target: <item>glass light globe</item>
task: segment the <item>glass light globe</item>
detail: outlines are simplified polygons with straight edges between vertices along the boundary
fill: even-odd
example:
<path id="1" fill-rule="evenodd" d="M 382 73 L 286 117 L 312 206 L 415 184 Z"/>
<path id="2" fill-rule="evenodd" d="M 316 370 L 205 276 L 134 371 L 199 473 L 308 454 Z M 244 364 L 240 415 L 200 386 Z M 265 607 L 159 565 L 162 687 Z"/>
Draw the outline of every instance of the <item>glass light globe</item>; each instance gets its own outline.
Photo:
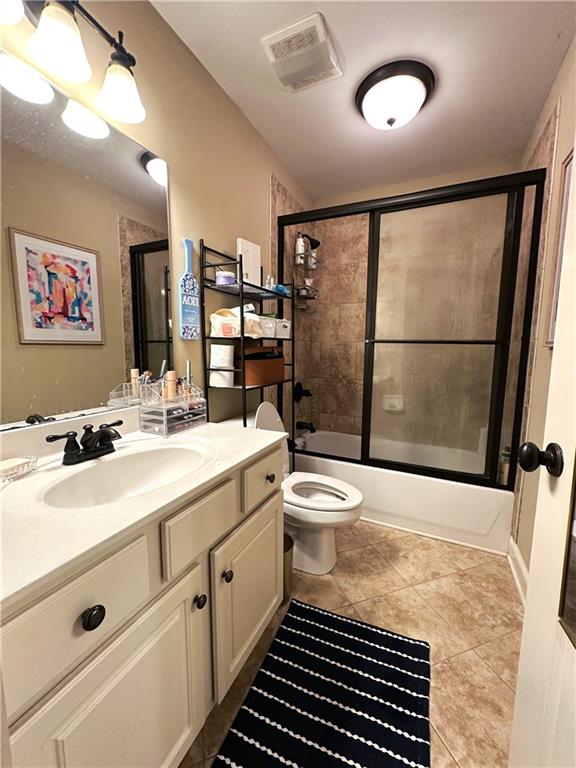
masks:
<path id="1" fill-rule="evenodd" d="M 372 126 L 380 130 L 392 130 L 407 124 L 418 114 L 426 98 L 426 88 L 424 84 L 419 78 L 408 75 L 397 75 L 383 80 L 374 85 L 366 94 L 362 102 L 362 112 L 367 122 Z"/>
<path id="2" fill-rule="evenodd" d="M 29 102 L 42 105 L 50 103 L 54 99 L 55 93 L 52 87 L 35 69 L 24 62 L 5 53 L 0 51 L 0 85 L 15 96 Z"/>
<path id="3" fill-rule="evenodd" d="M 34 60 L 45 69 L 60 79 L 75 83 L 82 83 L 88 81 L 93 73 L 85 52 L 79 28 L 72 12 L 57 2 L 49 2 L 43 9 L 38 26 L 29 39 L 28 46 L 29 53 Z"/>
<path id="4" fill-rule="evenodd" d="M 66 107 L 62 115 L 63 122 L 72 130 L 85 137 L 95 139 L 102 139 L 107 137 L 110 133 L 110 128 L 106 122 L 93 112 L 76 101 L 69 99 Z"/>
<path id="5" fill-rule="evenodd" d="M 18 24 L 24 17 L 25 13 L 22 0 L 3 0 L 0 4 L 0 26 L 8 26 Z"/>
<path id="6" fill-rule="evenodd" d="M 168 184 L 168 167 L 166 161 L 160 158 L 156 157 L 149 160 L 146 164 L 146 170 L 153 180 L 162 187 L 167 188 Z"/>
<path id="7" fill-rule="evenodd" d="M 110 118 L 124 123 L 134 124 L 142 122 L 146 116 L 146 112 L 140 97 L 133 74 L 127 66 L 113 59 L 108 66 L 103 83 L 96 102 L 99 108 Z"/>

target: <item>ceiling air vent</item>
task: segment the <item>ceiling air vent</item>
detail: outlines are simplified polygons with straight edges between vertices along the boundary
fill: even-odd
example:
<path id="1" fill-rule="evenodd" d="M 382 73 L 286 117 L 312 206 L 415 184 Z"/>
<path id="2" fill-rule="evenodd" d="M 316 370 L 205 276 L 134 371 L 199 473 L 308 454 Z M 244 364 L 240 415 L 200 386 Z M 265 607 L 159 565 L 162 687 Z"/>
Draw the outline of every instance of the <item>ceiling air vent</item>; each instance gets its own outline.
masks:
<path id="1" fill-rule="evenodd" d="M 341 76 L 342 72 L 322 14 L 316 13 L 277 32 L 264 37 L 261 41 L 275 74 L 283 85 L 291 91 L 296 92 L 320 82 Z"/>

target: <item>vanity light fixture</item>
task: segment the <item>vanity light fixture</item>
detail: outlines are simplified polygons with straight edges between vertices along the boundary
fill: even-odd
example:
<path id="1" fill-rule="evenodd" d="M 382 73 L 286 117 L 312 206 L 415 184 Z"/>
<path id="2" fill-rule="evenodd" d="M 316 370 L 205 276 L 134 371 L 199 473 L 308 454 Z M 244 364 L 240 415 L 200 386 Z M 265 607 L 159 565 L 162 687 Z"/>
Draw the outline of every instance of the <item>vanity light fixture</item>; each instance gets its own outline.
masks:
<path id="1" fill-rule="evenodd" d="M 142 166 L 154 181 L 162 187 L 167 188 L 168 184 L 168 169 L 166 161 L 154 155 L 152 152 L 146 151 L 140 157 L 140 162 Z"/>
<path id="2" fill-rule="evenodd" d="M 76 21 L 73 3 L 61 2 L 50 0 L 43 8 L 37 27 L 30 37 L 28 43 L 28 50 L 32 58 L 37 64 L 56 77 L 69 82 L 78 83 L 88 82 L 92 75 L 92 70 L 84 49 L 82 38 Z"/>
<path id="3" fill-rule="evenodd" d="M 142 122 L 147 115 L 140 97 L 132 70 L 137 60 L 124 46 L 124 34 L 120 31 L 117 38 L 110 34 L 78 0 L 46 0 L 38 20 L 38 0 L 24 0 L 30 18 L 38 24 L 28 43 L 30 54 L 39 65 L 62 80 L 79 83 L 88 81 L 93 74 L 85 52 L 76 18 L 81 17 L 106 41 L 113 51 L 101 88 L 96 100 L 97 105 L 108 118 L 121 122 L 134 124 Z"/>
<path id="4" fill-rule="evenodd" d="M 0 26 L 9 26 L 17 24 L 24 18 L 25 13 L 22 0 L 3 0 L 0 4 Z"/>
<path id="5" fill-rule="evenodd" d="M 15 96 L 31 103 L 42 105 L 48 104 L 54 99 L 55 93 L 52 87 L 34 68 L 22 61 L 10 55 L 0 51 L 0 85 Z"/>
<path id="6" fill-rule="evenodd" d="M 392 130 L 404 126 L 414 118 L 429 99 L 435 86 L 435 74 L 425 63 L 413 60 L 401 60 L 388 63 L 371 72 L 362 82 L 356 92 L 355 103 L 359 112 L 371 126 L 379 130 Z"/>
<path id="7" fill-rule="evenodd" d="M 66 107 L 62 115 L 63 122 L 72 130 L 85 137 L 93 139 L 103 139 L 109 136 L 110 132 L 110 128 L 106 122 L 96 114 L 73 99 L 69 99 Z"/>

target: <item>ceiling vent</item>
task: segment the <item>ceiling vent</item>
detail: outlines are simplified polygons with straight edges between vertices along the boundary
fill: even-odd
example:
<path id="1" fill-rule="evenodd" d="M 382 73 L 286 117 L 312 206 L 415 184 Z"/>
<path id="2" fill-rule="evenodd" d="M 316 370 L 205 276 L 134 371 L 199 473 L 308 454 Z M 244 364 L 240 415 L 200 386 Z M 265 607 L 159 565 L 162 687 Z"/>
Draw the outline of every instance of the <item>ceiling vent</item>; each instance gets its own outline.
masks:
<path id="1" fill-rule="evenodd" d="M 261 41 L 276 76 L 285 87 L 293 92 L 299 91 L 323 81 L 339 77 L 342 73 L 335 50 L 322 14 L 315 13 L 310 16 L 275 33 L 265 36 Z"/>

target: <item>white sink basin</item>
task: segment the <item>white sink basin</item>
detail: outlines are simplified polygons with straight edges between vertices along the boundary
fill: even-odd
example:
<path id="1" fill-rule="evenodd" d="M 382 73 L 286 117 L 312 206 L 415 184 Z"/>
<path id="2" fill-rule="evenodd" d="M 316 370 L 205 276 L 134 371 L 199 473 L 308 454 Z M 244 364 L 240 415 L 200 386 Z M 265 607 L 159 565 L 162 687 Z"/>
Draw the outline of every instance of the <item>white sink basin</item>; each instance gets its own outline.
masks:
<path id="1" fill-rule="evenodd" d="M 100 459 L 88 462 L 79 470 L 57 482 L 47 490 L 43 497 L 44 503 L 52 507 L 61 508 L 75 508 L 90 507 L 119 502 L 161 488 L 177 481 L 196 470 L 213 458 L 209 451 L 185 446 L 172 447 L 156 447 L 152 449 L 123 453 L 117 452 Z"/>

